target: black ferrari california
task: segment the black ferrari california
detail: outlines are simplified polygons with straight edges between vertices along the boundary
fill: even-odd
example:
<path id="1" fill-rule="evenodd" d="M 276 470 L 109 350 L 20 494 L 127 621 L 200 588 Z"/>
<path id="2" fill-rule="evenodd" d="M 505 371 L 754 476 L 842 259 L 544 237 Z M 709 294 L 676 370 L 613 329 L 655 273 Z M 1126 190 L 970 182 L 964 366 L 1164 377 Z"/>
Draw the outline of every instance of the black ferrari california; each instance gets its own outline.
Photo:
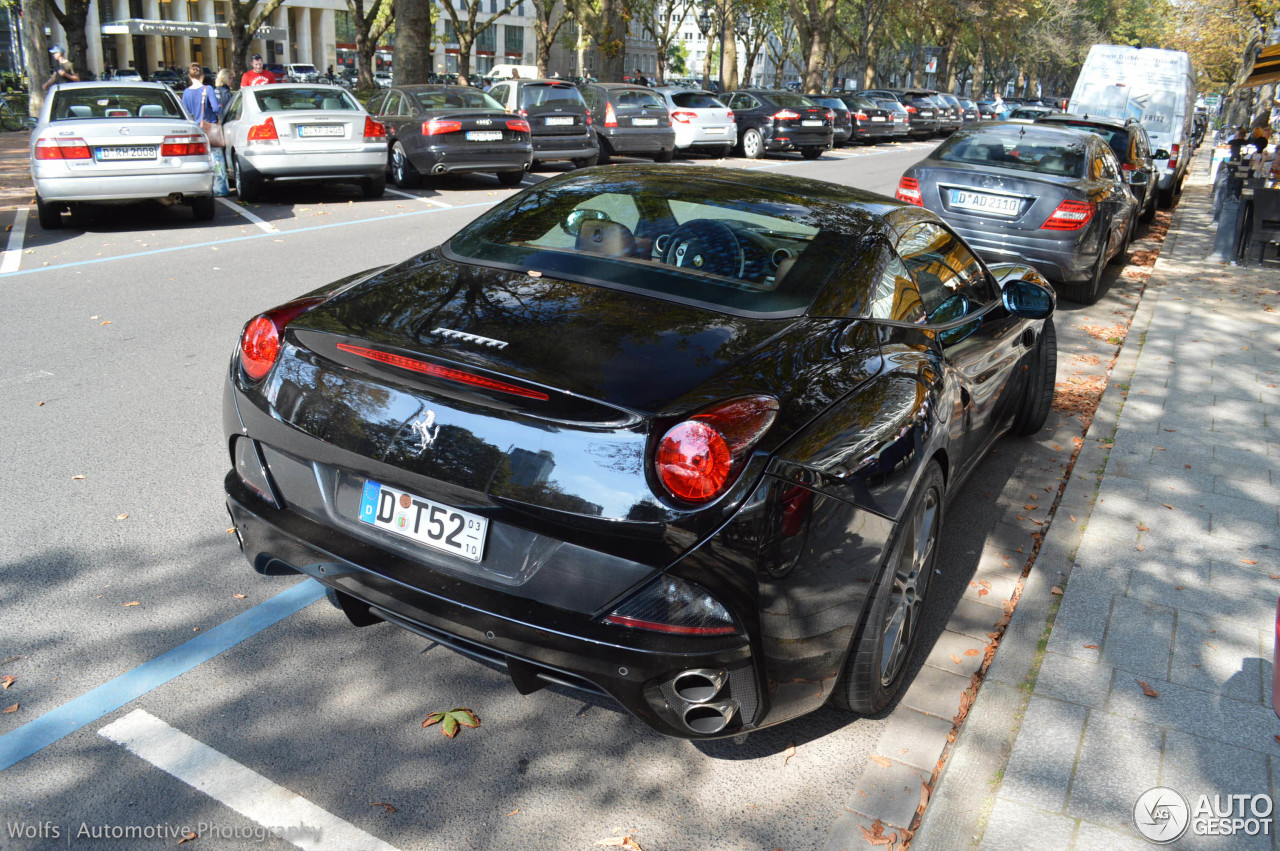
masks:
<path id="1" fill-rule="evenodd" d="M 243 553 L 259 571 L 296 570 L 318 579 L 354 625 L 389 622 L 505 669 L 523 694 L 553 683 L 608 695 L 661 733 L 690 738 L 725 736 L 785 721 L 831 703 L 863 714 L 884 708 L 905 681 L 932 577 L 948 501 L 1001 433 L 1040 430 L 1051 401 L 1056 360 L 1052 289 L 1029 265 L 985 265 L 934 213 L 825 182 L 736 170 L 646 165 L 581 170 L 548 179 L 498 205 L 441 245 L 400 263 L 336 282 L 249 320 L 228 371 L 223 418 L 232 467 L 224 483 Z"/>

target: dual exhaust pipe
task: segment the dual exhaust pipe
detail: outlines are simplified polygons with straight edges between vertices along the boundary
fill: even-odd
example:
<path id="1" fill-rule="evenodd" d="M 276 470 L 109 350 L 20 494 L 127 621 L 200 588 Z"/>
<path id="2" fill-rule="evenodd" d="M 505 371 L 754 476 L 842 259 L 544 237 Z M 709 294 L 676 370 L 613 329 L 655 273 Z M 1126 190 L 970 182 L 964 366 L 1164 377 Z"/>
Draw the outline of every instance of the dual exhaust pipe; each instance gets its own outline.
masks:
<path id="1" fill-rule="evenodd" d="M 731 699 L 717 700 L 728 680 L 728 673 L 721 669 L 692 669 L 678 674 L 672 682 L 672 689 L 679 702 L 684 704 L 680 716 L 683 723 L 692 732 L 703 735 L 713 735 L 722 731 L 728 726 L 739 709 L 738 701 Z"/>

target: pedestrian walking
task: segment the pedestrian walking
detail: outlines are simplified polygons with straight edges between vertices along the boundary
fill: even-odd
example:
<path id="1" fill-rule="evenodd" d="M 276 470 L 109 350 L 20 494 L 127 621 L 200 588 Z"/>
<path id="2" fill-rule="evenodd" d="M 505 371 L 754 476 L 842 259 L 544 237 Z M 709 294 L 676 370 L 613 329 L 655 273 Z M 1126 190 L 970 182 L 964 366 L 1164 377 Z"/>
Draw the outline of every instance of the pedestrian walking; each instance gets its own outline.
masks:
<path id="1" fill-rule="evenodd" d="M 42 88 L 47 91 L 50 86 L 62 82 L 77 82 L 81 79 L 76 73 L 72 64 L 66 57 L 61 46 L 55 45 L 49 49 L 56 67 L 49 79 L 44 83 Z"/>
<path id="2" fill-rule="evenodd" d="M 215 82 L 215 92 L 218 108 L 219 116 L 224 114 L 229 103 L 233 93 L 230 87 L 233 79 L 231 71 L 227 68 L 223 68 L 218 71 Z"/>
<path id="3" fill-rule="evenodd" d="M 199 122 L 217 123 L 221 114 L 221 108 L 213 88 L 203 82 L 204 77 L 202 67 L 197 63 L 193 62 L 188 67 L 189 87 L 183 92 L 182 101 L 188 112 Z"/>
<path id="4" fill-rule="evenodd" d="M 240 83 L 240 89 L 259 85 L 270 84 L 277 82 L 273 73 L 265 68 L 263 57 L 259 54 L 254 54 L 251 58 L 252 68 L 243 73 Z"/>

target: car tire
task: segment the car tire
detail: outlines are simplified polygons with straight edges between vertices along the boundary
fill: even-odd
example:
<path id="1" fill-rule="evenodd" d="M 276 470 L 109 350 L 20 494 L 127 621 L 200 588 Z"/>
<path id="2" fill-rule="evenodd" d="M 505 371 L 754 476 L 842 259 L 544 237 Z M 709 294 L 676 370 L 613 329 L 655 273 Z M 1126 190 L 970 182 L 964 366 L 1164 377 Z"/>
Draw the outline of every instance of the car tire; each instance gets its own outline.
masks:
<path id="1" fill-rule="evenodd" d="M 1110 258 L 1110 263 L 1122 266 L 1127 264 L 1132 241 L 1136 227 L 1136 218 L 1131 217 L 1126 227 L 1122 243 L 1117 253 Z"/>
<path id="2" fill-rule="evenodd" d="M 198 221 L 208 221 L 213 219 L 215 215 L 215 200 L 213 196 L 200 196 L 191 199 L 191 207 L 194 218 Z"/>
<path id="3" fill-rule="evenodd" d="M 574 167 L 580 169 L 587 168 L 595 166 L 600 162 L 598 154 L 591 156 L 572 160 Z"/>
<path id="4" fill-rule="evenodd" d="M 759 159 L 763 153 L 764 145 L 762 137 L 758 130 L 753 128 L 749 128 L 743 132 L 740 144 L 742 157 L 749 159 Z"/>
<path id="5" fill-rule="evenodd" d="M 385 194 L 386 184 L 385 174 L 380 173 L 375 176 L 364 179 L 360 184 L 363 194 L 366 199 L 374 199 L 381 198 Z"/>
<path id="6" fill-rule="evenodd" d="M 51 204 L 45 201 L 37 195 L 36 198 L 38 217 L 41 227 L 47 230 L 58 229 L 62 227 L 61 205 Z"/>
<path id="7" fill-rule="evenodd" d="M 863 715 L 876 714 L 891 702 L 903 686 L 920 633 L 925 600 L 933 576 L 943 518 L 944 477 L 938 462 L 930 460 L 894 532 L 894 540 L 878 581 L 868 612 L 851 647 L 831 701 L 839 707 Z"/>
<path id="8" fill-rule="evenodd" d="M 672 161 L 674 157 L 674 148 L 669 149 L 662 149 L 654 158 L 655 163 L 668 163 Z"/>
<path id="9" fill-rule="evenodd" d="M 822 154 L 824 149 L 811 147 L 808 147 L 801 149 L 801 154 L 804 160 L 817 160 Z"/>
<path id="10" fill-rule="evenodd" d="M 1044 320 L 1033 357 L 1029 366 L 1031 372 L 1022 400 L 1011 427 L 1012 432 L 1019 435 L 1032 435 L 1043 427 L 1050 409 L 1055 390 L 1057 355 L 1056 330 L 1051 316 Z"/>
<path id="11" fill-rule="evenodd" d="M 731 158 L 734 154 L 735 146 L 731 145 L 727 145 L 720 150 L 719 157 L 723 159 Z"/>
<path id="12" fill-rule="evenodd" d="M 1103 246 L 1095 262 L 1090 280 L 1083 283 L 1062 284 L 1057 290 L 1067 299 L 1082 305 L 1093 305 L 1099 300 L 1101 293 L 1101 283 L 1106 263 L 1105 245 Z"/>
<path id="13" fill-rule="evenodd" d="M 1139 216 L 1139 220 L 1144 223 L 1149 223 L 1154 219 L 1157 209 L 1156 193 L 1149 187 L 1144 200 L 1145 204 L 1145 208 Z"/>
<path id="14" fill-rule="evenodd" d="M 421 174 L 412 164 L 401 142 L 394 142 L 389 157 L 389 168 L 392 179 L 396 186 L 402 189 L 410 189 L 418 187 L 421 182 Z"/>
<path id="15" fill-rule="evenodd" d="M 613 154 L 608 142 L 601 138 L 598 145 L 598 152 L 596 160 L 596 164 L 601 165 L 609 165 L 612 161 Z"/>
<path id="16" fill-rule="evenodd" d="M 1176 187 L 1172 186 L 1168 189 L 1160 189 L 1158 196 L 1159 208 L 1166 209 L 1172 207 L 1176 196 Z"/>
<path id="17" fill-rule="evenodd" d="M 501 185 L 509 187 L 516 186 L 520 184 L 524 178 L 525 174 L 523 171 L 504 171 L 496 173 L 496 177 Z"/>
<path id="18" fill-rule="evenodd" d="M 239 200 L 245 203 L 253 203 L 261 198 L 262 190 L 262 184 L 260 178 L 250 175 L 242 169 L 239 158 L 233 154 L 233 166 L 235 187 Z"/>

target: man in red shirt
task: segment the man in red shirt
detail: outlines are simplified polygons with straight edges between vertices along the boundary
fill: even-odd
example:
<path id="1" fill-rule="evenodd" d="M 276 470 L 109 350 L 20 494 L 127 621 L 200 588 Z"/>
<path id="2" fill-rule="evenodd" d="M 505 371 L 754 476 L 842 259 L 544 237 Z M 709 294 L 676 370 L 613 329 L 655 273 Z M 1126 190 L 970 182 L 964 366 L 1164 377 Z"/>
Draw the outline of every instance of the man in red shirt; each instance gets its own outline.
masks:
<path id="1" fill-rule="evenodd" d="M 269 71 L 265 69 L 263 57 L 259 54 L 253 54 L 252 59 L 252 69 L 243 73 L 240 83 L 240 89 L 259 85 L 276 83 L 274 75 Z"/>

